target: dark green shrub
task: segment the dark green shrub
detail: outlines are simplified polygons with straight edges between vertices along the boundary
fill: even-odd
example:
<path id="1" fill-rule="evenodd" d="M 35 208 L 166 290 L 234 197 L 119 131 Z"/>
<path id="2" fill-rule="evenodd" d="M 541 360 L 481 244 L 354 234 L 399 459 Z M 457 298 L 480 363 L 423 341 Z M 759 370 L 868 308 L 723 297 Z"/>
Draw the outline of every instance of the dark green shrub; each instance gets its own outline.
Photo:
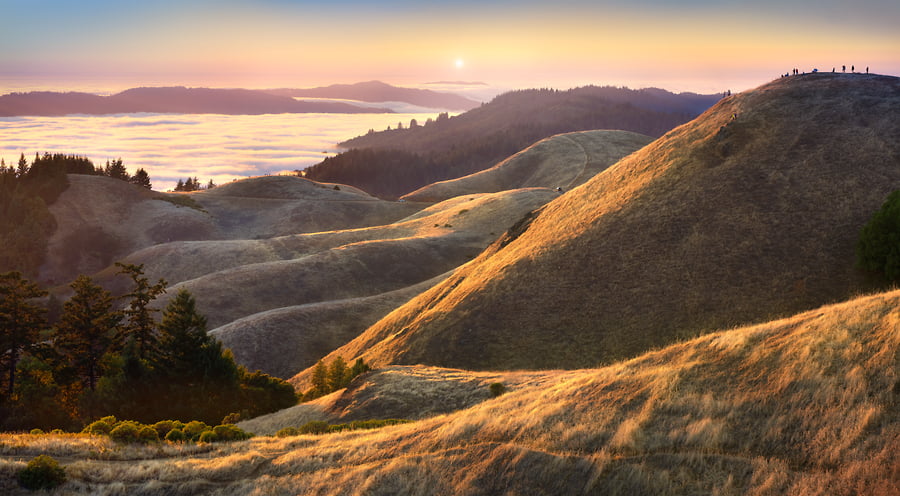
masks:
<path id="1" fill-rule="evenodd" d="M 169 432 L 175 428 L 175 422 L 171 420 L 164 420 L 156 422 L 152 427 L 157 431 L 159 438 L 164 439 Z"/>
<path id="2" fill-rule="evenodd" d="M 51 434 L 59 435 L 67 433 L 64 430 L 60 429 L 53 429 L 51 432 Z"/>
<path id="3" fill-rule="evenodd" d="M 111 416 L 106 416 L 101 418 L 100 421 L 102 421 L 106 423 L 111 426 L 115 426 L 118 422 L 117 418 L 115 416 L 109 415 Z"/>
<path id="4" fill-rule="evenodd" d="M 860 267 L 866 270 L 884 275 L 888 281 L 895 282 L 900 281 L 900 190 L 891 193 L 882 206 L 862 229 L 860 233 L 857 245 L 857 262 Z"/>
<path id="5" fill-rule="evenodd" d="M 203 432 L 211 430 L 211 429 L 206 423 L 199 421 L 194 420 L 190 422 L 184 426 L 183 431 L 189 440 L 194 441 L 198 440 Z"/>
<path id="6" fill-rule="evenodd" d="M 97 435 L 109 435 L 113 427 L 104 420 L 98 420 L 93 422 L 87 426 L 82 430 L 82 433 L 85 433 Z"/>
<path id="7" fill-rule="evenodd" d="M 310 421 L 299 428 L 299 434 L 321 434 L 329 432 L 330 428 L 329 423 L 322 421 Z"/>
<path id="8" fill-rule="evenodd" d="M 280 438 L 285 437 L 296 436 L 300 434 L 299 430 L 294 427 L 285 427 L 276 432 L 276 436 Z"/>
<path id="9" fill-rule="evenodd" d="M 217 426 L 213 429 L 219 441 L 239 441 L 248 439 L 253 436 L 232 424 L 223 424 Z"/>
<path id="10" fill-rule="evenodd" d="M 37 428 L 30 430 L 30 434 L 35 435 L 43 435 L 45 432 L 41 429 Z"/>
<path id="11" fill-rule="evenodd" d="M 182 430 L 178 429 L 172 429 L 165 435 L 165 440 L 173 443 L 177 443 L 186 442 L 187 438 Z"/>
<path id="12" fill-rule="evenodd" d="M 139 442 L 146 443 L 154 443 L 159 441 L 160 437 L 157 431 L 154 427 L 146 425 L 142 425 L 138 431 L 138 438 Z"/>
<path id="13" fill-rule="evenodd" d="M 219 441 L 219 439 L 215 432 L 211 430 L 208 430 L 201 433 L 199 437 L 199 442 L 204 443 L 213 443 Z"/>
<path id="14" fill-rule="evenodd" d="M 119 443 L 132 443 L 141 442 L 140 433 L 142 426 L 136 422 L 132 421 L 121 421 L 109 433 L 110 438 Z"/>
<path id="15" fill-rule="evenodd" d="M 498 383 L 493 383 L 489 385 L 490 392 L 493 397 L 498 397 L 506 392 L 506 387 L 502 383 L 496 382 Z"/>
<path id="16" fill-rule="evenodd" d="M 64 468 L 60 466 L 56 460 L 49 456 L 45 455 L 40 455 L 30 461 L 25 468 L 18 472 L 17 477 L 19 485 L 29 490 L 52 489 L 64 483 L 66 479 Z"/>

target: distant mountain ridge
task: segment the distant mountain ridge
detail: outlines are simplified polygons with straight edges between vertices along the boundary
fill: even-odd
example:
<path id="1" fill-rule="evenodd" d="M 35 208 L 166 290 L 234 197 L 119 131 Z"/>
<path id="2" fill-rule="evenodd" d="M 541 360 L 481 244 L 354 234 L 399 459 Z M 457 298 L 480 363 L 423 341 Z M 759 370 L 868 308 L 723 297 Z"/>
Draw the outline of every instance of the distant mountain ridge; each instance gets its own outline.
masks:
<path id="1" fill-rule="evenodd" d="M 563 133 L 592 130 L 622 130 L 657 137 L 671 129 L 692 119 L 721 99 L 721 95 L 676 94 L 657 89 L 635 90 L 623 88 L 589 86 L 563 91 L 548 89 L 517 90 L 500 95 L 488 103 L 453 117 L 443 114 L 433 121 L 411 123 L 408 127 L 368 133 L 339 144 L 348 151 L 306 169 L 307 177 L 314 180 L 350 184 L 383 198 L 396 198 L 432 183 L 457 178 L 490 168 L 511 155 L 545 138 Z"/>
<path id="2" fill-rule="evenodd" d="M 0 116 L 59 116 L 73 114 L 100 115 L 143 112 L 154 113 L 180 113 L 246 115 L 289 113 L 394 113 L 388 108 L 366 108 L 338 102 L 301 102 L 287 96 L 281 96 L 258 90 L 234 89 L 190 88 L 178 86 L 174 87 L 145 87 L 129 89 L 117 94 L 106 96 L 75 92 L 44 92 L 12 93 L 0 96 Z"/>
<path id="3" fill-rule="evenodd" d="M 477 107 L 482 103 L 456 94 L 423 89 L 396 87 L 380 81 L 369 81 L 352 84 L 336 84 L 325 87 L 319 87 L 303 89 L 291 89 L 287 88 L 267 90 L 267 92 L 276 95 L 294 97 L 329 98 L 347 99 L 368 102 L 386 102 L 393 101 L 404 102 L 419 106 L 440 109 L 459 111 L 466 111 Z"/>

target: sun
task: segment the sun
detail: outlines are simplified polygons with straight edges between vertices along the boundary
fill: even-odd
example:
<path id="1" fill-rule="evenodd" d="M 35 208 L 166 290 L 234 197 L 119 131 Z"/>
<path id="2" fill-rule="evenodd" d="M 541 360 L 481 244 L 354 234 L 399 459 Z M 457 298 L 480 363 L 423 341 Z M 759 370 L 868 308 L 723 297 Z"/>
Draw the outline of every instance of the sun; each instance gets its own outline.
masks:
<path id="1" fill-rule="evenodd" d="M 464 66 L 464 60 L 460 58 L 457 58 L 455 61 L 455 67 L 458 69 L 462 69 Z"/>

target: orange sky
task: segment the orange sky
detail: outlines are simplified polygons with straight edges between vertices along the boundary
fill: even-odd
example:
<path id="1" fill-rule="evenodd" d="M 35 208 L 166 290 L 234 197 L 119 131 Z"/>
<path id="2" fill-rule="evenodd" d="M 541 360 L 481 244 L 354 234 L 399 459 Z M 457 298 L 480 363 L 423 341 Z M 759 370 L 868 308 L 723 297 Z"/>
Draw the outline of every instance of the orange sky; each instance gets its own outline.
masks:
<path id="1" fill-rule="evenodd" d="M 168 84 L 203 84 L 211 86 L 303 86 L 378 79 L 395 84 L 414 85 L 437 80 L 475 80 L 502 87 L 568 87 L 587 84 L 609 84 L 707 92 L 754 87 L 796 67 L 803 71 L 853 65 L 882 73 L 900 75 L 900 1 L 862 0 L 849 4 L 833 0 L 807 1 L 644 1 L 476 2 L 467 0 L 425 4 L 402 0 L 373 3 L 357 1 L 314 2 L 299 0 L 206 0 L 139 2 L 36 0 L 0 0 L 0 17 L 9 21 L 0 32 L 0 75 L 64 80 L 68 77 L 122 77 Z"/>

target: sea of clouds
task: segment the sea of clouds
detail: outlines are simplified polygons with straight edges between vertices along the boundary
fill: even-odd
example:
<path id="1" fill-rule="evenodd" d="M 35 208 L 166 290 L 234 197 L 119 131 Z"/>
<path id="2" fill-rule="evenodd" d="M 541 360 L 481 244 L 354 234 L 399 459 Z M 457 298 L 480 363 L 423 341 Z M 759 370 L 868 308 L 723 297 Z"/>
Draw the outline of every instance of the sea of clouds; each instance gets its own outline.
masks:
<path id="1" fill-rule="evenodd" d="M 15 165 L 23 152 L 30 162 L 36 153 L 61 153 L 85 156 L 101 167 L 108 160 L 122 158 L 130 173 L 142 167 L 149 173 L 154 190 L 165 191 L 173 188 L 179 179 L 197 176 L 204 185 L 211 179 L 219 185 L 239 178 L 301 170 L 338 152 L 337 143 L 366 133 L 371 129 L 397 128 L 398 123 L 408 126 L 412 118 L 422 124 L 429 118 L 435 118 L 440 111 L 407 107 L 398 109 L 416 113 L 374 114 L 277 114 L 238 116 L 212 114 L 128 114 L 101 116 L 29 117 L 0 118 L 0 157 L 9 165 Z"/>

